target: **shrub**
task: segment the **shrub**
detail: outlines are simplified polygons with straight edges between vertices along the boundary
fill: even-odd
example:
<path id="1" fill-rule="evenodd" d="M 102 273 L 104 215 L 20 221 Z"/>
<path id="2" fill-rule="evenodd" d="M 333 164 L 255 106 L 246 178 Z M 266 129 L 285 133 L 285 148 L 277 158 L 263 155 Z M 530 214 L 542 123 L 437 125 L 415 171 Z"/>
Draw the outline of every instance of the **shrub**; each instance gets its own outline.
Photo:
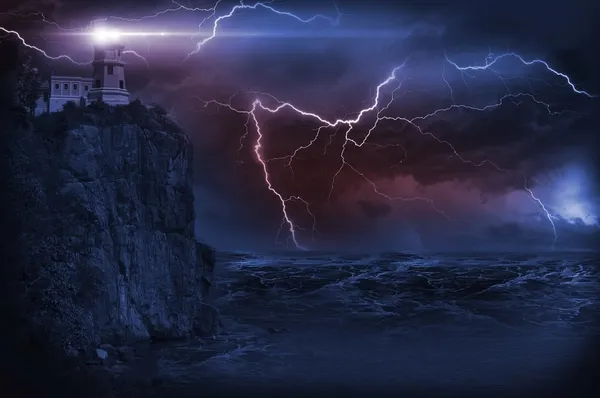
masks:
<path id="1" fill-rule="evenodd" d="M 44 134 L 48 137 L 54 139 L 58 139 L 63 137 L 66 132 L 70 127 L 69 122 L 64 112 L 56 112 L 54 113 L 49 113 L 43 114 L 33 119 L 33 125 L 36 131 Z"/>
<path id="2" fill-rule="evenodd" d="M 16 81 L 16 97 L 17 103 L 25 109 L 32 115 L 36 107 L 36 103 L 40 93 L 40 87 L 41 83 L 37 69 L 33 67 L 31 56 L 27 53 L 22 53 L 22 61 L 21 68 L 19 69 Z"/>
<path id="3" fill-rule="evenodd" d="M 63 112 L 71 112 L 76 111 L 78 107 L 76 103 L 73 101 L 67 101 L 63 106 Z"/>
<path id="4" fill-rule="evenodd" d="M 88 107 L 96 112 L 101 113 L 109 113 L 110 111 L 110 106 L 101 100 L 97 100 L 90 103 Z"/>
<path id="5" fill-rule="evenodd" d="M 162 116 L 166 116 L 168 113 L 161 105 L 157 104 L 153 104 L 152 107 L 153 112 L 158 115 Z"/>

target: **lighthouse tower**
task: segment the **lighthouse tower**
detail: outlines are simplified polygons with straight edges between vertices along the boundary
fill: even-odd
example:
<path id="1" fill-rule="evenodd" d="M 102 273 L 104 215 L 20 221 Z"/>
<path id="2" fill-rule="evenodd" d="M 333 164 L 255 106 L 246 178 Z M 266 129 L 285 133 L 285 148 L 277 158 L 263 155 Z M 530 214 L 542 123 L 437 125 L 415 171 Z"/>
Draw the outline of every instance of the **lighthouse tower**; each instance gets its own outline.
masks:
<path id="1" fill-rule="evenodd" d="M 123 51 L 126 46 L 112 42 L 99 43 L 94 45 L 93 76 L 92 88 L 88 91 L 88 101 L 92 102 L 100 100 L 111 105 L 125 105 L 129 103 L 129 93 L 126 88 L 124 69 L 125 63 L 122 59 Z"/>

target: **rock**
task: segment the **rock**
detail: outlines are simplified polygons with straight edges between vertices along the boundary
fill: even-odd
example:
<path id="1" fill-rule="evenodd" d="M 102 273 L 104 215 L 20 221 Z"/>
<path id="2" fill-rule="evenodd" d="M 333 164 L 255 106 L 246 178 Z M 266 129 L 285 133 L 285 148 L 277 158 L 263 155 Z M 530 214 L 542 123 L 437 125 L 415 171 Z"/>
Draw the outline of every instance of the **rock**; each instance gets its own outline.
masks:
<path id="1" fill-rule="evenodd" d="M 117 350 L 118 356 L 120 361 L 125 362 L 131 362 L 135 360 L 135 352 L 133 348 L 131 347 L 124 347 L 126 346 L 117 348 Z"/>
<path id="2" fill-rule="evenodd" d="M 95 352 L 96 352 L 97 357 L 101 360 L 104 361 L 108 359 L 108 353 L 106 350 L 99 348 L 97 348 Z"/>
<path id="3" fill-rule="evenodd" d="M 114 356 L 116 352 L 116 351 L 115 347 L 110 344 L 102 344 L 98 347 L 101 349 L 107 352 L 109 356 Z"/>
<path id="4" fill-rule="evenodd" d="M 193 148 L 186 135 L 149 113 L 142 115 L 145 122 L 106 122 L 104 113 L 98 115 L 102 125 L 58 126 L 51 126 L 39 131 L 23 131 L 10 156 L 14 169 L 16 191 L 20 193 L 20 208 L 15 208 L 25 225 L 34 226 L 23 234 L 23 247 L 27 247 L 31 258 L 31 268 L 45 274 L 31 276 L 31 281 L 41 279 L 38 302 L 51 302 L 52 307 L 43 310 L 57 315 L 52 332 L 57 345 L 79 349 L 96 347 L 110 357 L 112 349 L 99 345 L 101 341 L 127 344 L 152 338 L 161 340 L 184 338 L 199 330 L 214 333 L 217 313 L 201 303 L 206 302 L 214 269 L 215 256 L 212 248 L 196 241 L 194 234 L 195 213 L 193 187 Z"/>
<path id="5" fill-rule="evenodd" d="M 219 320 L 219 316 L 218 312 L 216 308 L 208 304 L 200 302 L 198 306 L 193 328 L 195 336 L 204 337 L 212 336 L 218 333 L 220 324 Z"/>

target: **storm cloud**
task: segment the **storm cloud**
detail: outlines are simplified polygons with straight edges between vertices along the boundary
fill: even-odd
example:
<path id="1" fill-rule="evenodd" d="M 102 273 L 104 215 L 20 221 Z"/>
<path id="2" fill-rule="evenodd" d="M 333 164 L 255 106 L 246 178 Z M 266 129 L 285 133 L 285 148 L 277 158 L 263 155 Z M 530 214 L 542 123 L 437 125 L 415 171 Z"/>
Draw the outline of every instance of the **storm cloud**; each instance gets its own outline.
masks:
<path id="1" fill-rule="evenodd" d="M 398 66 L 397 81 L 381 90 L 380 102 L 395 101 L 381 114 L 404 119 L 383 120 L 371 131 L 378 109 L 366 115 L 351 131 L 337 127 L 318 129 L 323 124 L 288 110 L 274 116 L 262 110 L 256 113 L 263 137 L 261 149 L 272 186 L 285 197 L 302 197 L 289 203 L 288 214 L 300 228 L 300 238 L 316 248 L 350 248 L 360 244 L 365 250 L 458 249 L 471 246 L 476 237 L 480 247 L 515 247 L 524 242 L 535 242 L 536 247 L 552 248 L 554 237 L 545 212 L 526 189 L 538 195 L 555 217 L 559 248 L 593 247 L 598 238 L 593 222 L 580 223 L 573 208 L 583 208 L 597 220 L 599 171 L 598 100 L 576 93 L 565 79 L 539 64 L 526 65 L 507 57 L 488 71 L 456 71 L 445 57 L 463 65 L 484 63 L 487 57 L 513 50 L 529 60 L 539 58 L 568 76 L 573 86 L 591 93 L 600 93 L 600 56 L 593 42 L 600 34 L 593 1 L 571 1 L 568 7 L 551 6 L 541 1 L 513 1 L 366 2 L 336 1 L 342 16 L 333 27 L 325 19 L 306 24 L 262 10 L 240 12 L 220 25 L 217 37 L 192 56 L 197 41 L 186 37 L 132 41 L 126 45 L 148 59 L 148 65 L 135 57 L 128 58 L 128 86 L 133 95 L 145 101 L 161 103 L 184 126 L 196 149 L 197 234 L 219 248 L 276 249 L 275 237 L 283 216 L 280 201 L 266 186 L 264 171 L 254 152 L 258 132 L 249 116 L 202 102 L 214 99 L 232 104 L 236 109 L 248 110 L 256 97 L 271 107 L 287 100 L 304 111 L 317 113 L 330 120 L 348 117 L 373 104 L 376 87 Z M 68 28 L 88 26 L 91 19 L 114 15 L 136 19 L 174 6 L 169 2 L 86 2 L 85 10 L 72 0 L 4 2 L 3 11 L 26 13 L 37 11 Z M 90 59 L 91 49 L 84 39 L 63 34 L 34 16 L 23 18 L 0 14 L 2 26 L 17 29 L 50 54 L 68 53 L 78 60 Z M 196 31 L 204 13 L 174 12 L 136 22 L 114 19 L 107 21 L 123 28 Z M 307 17 L 316 13 L 337 16 L 332 2 L 278 2 L 277 7 Z M 86 68 L 38 58 L 45 73 L 86 74 Z M 557 177 L 557 171 L 585 168 L 585 178 Z M 223 1 L 215 15 L 223 15 L 235 2 Z M 457 104 L 467 105 L 424 118 L 417 118 Z M 577 193 L 566 197 L 560 193 L 577 188 Z M 290 157 L 298 147 L 312 145 Z"/>

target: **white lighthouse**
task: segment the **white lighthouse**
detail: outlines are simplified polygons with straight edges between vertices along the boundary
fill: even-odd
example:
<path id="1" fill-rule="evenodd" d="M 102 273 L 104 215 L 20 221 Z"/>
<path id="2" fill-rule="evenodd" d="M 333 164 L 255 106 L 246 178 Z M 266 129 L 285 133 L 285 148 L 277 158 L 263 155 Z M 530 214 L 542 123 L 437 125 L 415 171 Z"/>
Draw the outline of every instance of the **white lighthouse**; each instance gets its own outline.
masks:
<path id="1" fill-rule="evenodd" d="M 91 77 L 52 75 L 49 81 L 44 82 L 40 88 L 40 95 L 34 110 L 36 115 L 49 112 L 58 112 L 62 110 L 64 105 L 71 101 L 84 107 L 91 102 L 100 100 L 110 105 L 129 105 L 129 93 L 126 88 L 124 69 L 125 63 L 122 58 L 125 46 L 120 43 L 120 32 L 112 30 L 100 29 L 93 33 L 95 42 L 94 49 L 93 72 Z"/>
<path id="2" fill-rule="evenodd" d="M 88 93 L 88 101 L 91 102 L 101 100 L 106 103 L 112 105 L 125 105 L 129 103 L 129 92 L 126 90 L 124 69 L 125 63 L 122 59 L 123 51 L 125 46 L 112 41 L 101 43 L 94 44 L 94 58 L 93 62 L 92 87 Z"/>

